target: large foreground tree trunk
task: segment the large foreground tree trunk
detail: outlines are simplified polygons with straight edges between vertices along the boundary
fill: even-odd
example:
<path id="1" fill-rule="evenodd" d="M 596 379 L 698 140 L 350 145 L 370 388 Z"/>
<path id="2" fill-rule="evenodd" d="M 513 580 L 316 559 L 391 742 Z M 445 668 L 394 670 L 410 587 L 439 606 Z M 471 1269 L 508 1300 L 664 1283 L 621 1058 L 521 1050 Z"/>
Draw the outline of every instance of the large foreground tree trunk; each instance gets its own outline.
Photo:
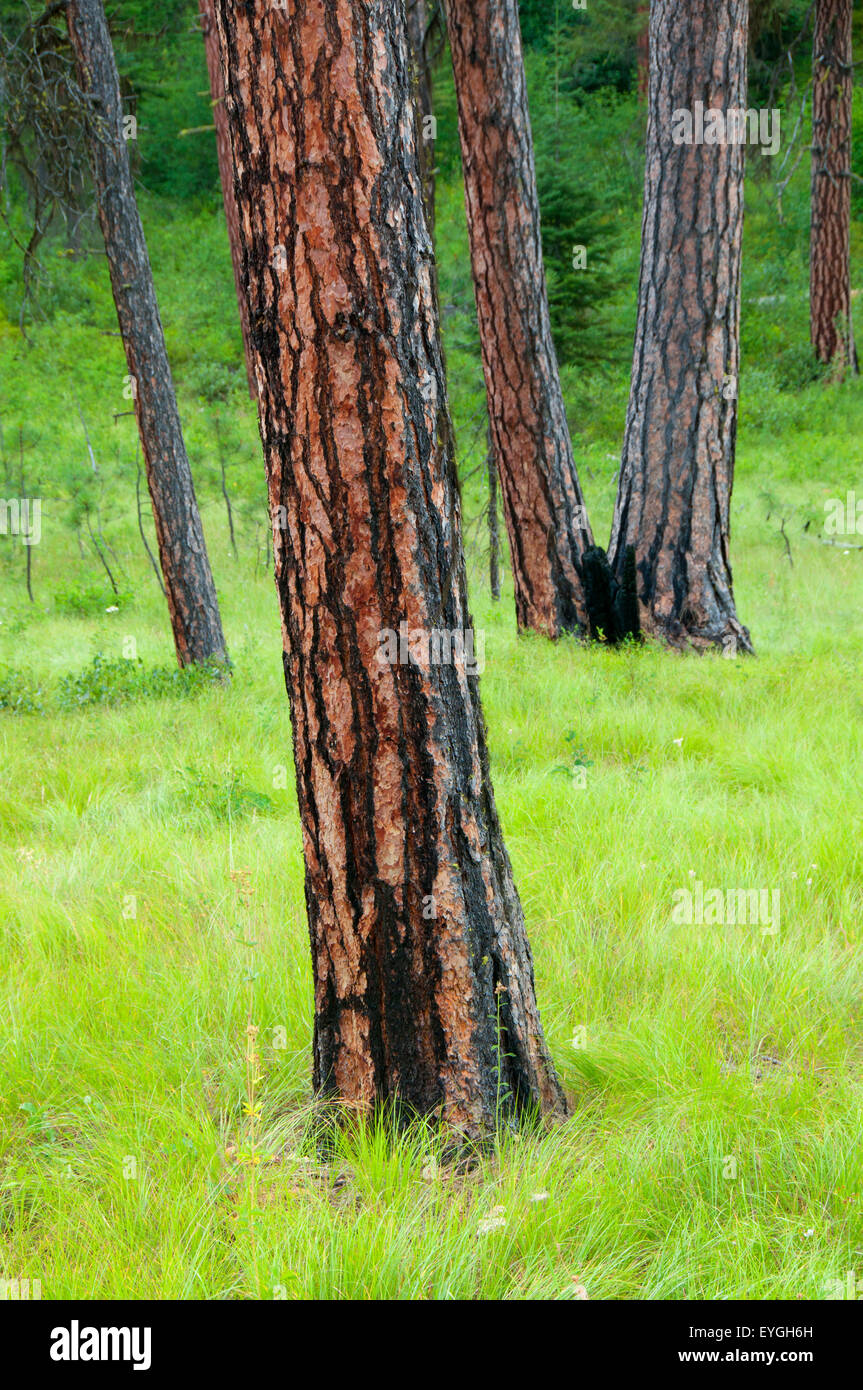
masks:
<path id="1" fill-rule="evenodd" d="M 581 578 L 582 556 L 593 542 L 574 461 L 551 331 L 542 254 L 539 209 L 520 35 L 517 0 L 447 0 L 447 20 L 455 77 L 473 273 L 492 442 L 500 477 L 514 578 L 518 624 L 556 637 L 565 631 L 586 631 L 589 625 Z"/>
<path id="2" fill-rule="evenodd" d="M 303 839 L 315 993 L 314 1086 L 362 1110 L 388 1100 L 423 1114 L 441 1111 L 449 1123 L 471 1137 L 491 1131 L 499 1116 L 540 1105 L 562 1110 L 563 1098 L 539 1024 L 529 943 L 494 803 L 476 675 L 440 648 L 442 634 L 470 634 L 458 491 L 434 296 L 432 248 L 422 206 L 403 0 L 294 0 L 282 11 L 265 0 L 216 0 L 258 380 L 260 425 L 266 459 Z"/>
<path id="3" fill-rule="evenodd" d="M 213 0 L 199 0 L 199 9 L 206 56 L 213 110 L 219 170 L 244 350 L 244 358 L 250 397 L 255 400 L 256 395 L 246 296 L 242 284 L 242 254 L 239 242 L 238 216 L 234 192 L 233 169 L 227 118 L 224 103 L 224 93 L 213 9 Z"/>
<path id="4" fill-rule="evenodd" d="M 188 459 L 186 454 L 145 240 L 135 198 L 123 130 L 119 83 L 102 0 L 67 0 L 67 22 L 80 85 L 93 104 L 89 136 L 90 156 L 113 293 L 132 386 L 177 656 L 180 665 L 227 658 L 222 626 Z"/>
<path id="5" fill-rule="evenodd" d="M 638 313 L 631 388 L 609 559 L 619 580 L 624 578 L 627 547 L 635 547 L 641 628 L 674 644 L 719 645 L 729 652 L 751 647 L 749 635 L 737 620 L 729 559 L 729 514 L 736 441 L 744 150 L 743 143 L 697 144 L 698 104 L 725 112 L 746 107 L 748 0 L 652 0 L 647 148 Z M 674 143 L 686 133 L 678 112 L 691 113 L 693 143 Z"/>
<path id="6" fill-rule="evenodd" d="M 851 316 L 850 247 L 852 105 L 853 84 L 852 53 L 852 0 L 817 0 L 813 46 L 813 116 L 810 258 L 810 337 L 817 356 L 825 364 L 839 358 L 856 372 L 858 368 Z"/>

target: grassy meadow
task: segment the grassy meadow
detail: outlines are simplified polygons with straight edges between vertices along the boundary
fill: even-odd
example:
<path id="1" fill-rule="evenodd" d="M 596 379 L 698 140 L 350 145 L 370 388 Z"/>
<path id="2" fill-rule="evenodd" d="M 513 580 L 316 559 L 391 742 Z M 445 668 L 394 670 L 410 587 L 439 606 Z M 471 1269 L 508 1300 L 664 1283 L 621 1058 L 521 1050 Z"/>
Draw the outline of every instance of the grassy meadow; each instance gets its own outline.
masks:
<path id="1" fill-rule="evenodd" d="M 217 205 L 141 201 L 234 673 L 225 685 L 175 675 L 167 612 L 138 531 L 134 427 L 103 257 L 71 262 L 55 245 L 52 283 L 22 338 L 17 315 L 20 270 L 11 241 L 0 235 L 0 416 L 5 494 L 42 497 L 42 540 L 31 549 L 33 602 L 26 595 L 24 546 L 0 537 L 0 1277 L 40 1280 L 43 1298 L 824 1298 L 828 1281 L 863 1272 L 863 1054 L 860 941 L 863 894 L 863 537 L 823 544 L 824 501 L 863 488 L 863 387 L 816 374 L 806 348 L 806 175 L 800 170 L 778 225 L 767 184 L 753 180 L 747 194 L 740 434 L 731 541 L 738 609 L 757 646 L 754 660 L 675 654 L 652 647 L 616 651 L 516 636 L 511 586 L 491 602 L 482 518 L 484 408 L 458 172 L 444 169 L 438 190 L 441 298 L 462 478 L 472 607 L 487 644 L 482 686 L 498 802 L 533 945 L 541 1014 L 573 1111 L 558 1127 L 508 1134 L 477 1164 L 454 1163 L 433 1130 L 347 1125 L 328 1164 L 313 1143 L 311 977 L 289 724 L 254 406 L 245 398 L 227 246 Z M 603 367 L 562 371 L 583 483 L 598 540 L 608 539 L 626 402 L 637 276 L 640 178 L 637 151 L 619 176 L 618 290 L 606 318 L 625 346 Z M 707 887 L 777 889 L 781 896 L 781 928 L 675 924 L 673 894 L 699 880 Z M 221 449 L 237 544 L 232 550 L 221 484 Z M 622 142 L 638 117 L 632 103 L 615 118 Z M 863 284 L 860 224 L 855 222 L 854 285 Z M 145 492 L 144 531 L 155 545 Z"/>

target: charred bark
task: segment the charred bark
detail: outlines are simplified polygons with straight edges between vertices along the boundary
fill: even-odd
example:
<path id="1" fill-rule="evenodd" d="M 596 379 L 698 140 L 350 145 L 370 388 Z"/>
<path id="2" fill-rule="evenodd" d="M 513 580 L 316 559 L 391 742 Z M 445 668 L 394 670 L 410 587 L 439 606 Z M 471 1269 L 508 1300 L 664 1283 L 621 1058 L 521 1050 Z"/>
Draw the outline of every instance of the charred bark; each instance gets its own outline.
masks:
<path id="1" fill-rule="evenodd" d="M 314 1087 L 363 1111 L 388 1101 L 419 1114 L 441 1113 L 449 1124 L 472 1138 L 491 1131 L 500 1117 L 540 1106 L 561 1111 L 565 1105 L 538 1019 L 530 948 L 494 801 L 477 679 L 464 660 L 433 660 L 431 633 L 470 634 L 458 491 L 434 292 L 432 246 L 423 210 L 404 12 L 395 0 L 292 0 L 281 10 L 262 0 L 216 2 L 259 394 L 259 420 L 266 461 L 306 870 L 306 894 L 315 990 Z"/>
<path id="2" fill-rule="evenodd" d="M 213 0 L 199 0 L 199 8 L 212 101 L 219 171 L 244 351 L 244 359 L 250 399 L 257 398 L 249 330 L 247 302 L 242 283 L 242 255 L 239 243 L 238 217 L 234 191 L 233 168 L 221 70 L 213 10 Z"/>
<path id="3" fill-rule="evenodd" d="M 612 571 L 606 552 L 596 545 L 585 552 L 582 569 L 586 603 L 589 616 L 589 638 L 612 646 L 628 638 L 640 640 L 641 636 L 636 590 L 635 565 L 635 552 L 632 546 L 627 548 L 620 582 Z"/>
<path id="4" fill-rule="evenodd" d="M 490 422 L 499 472 L 513 570 L 518 624 L 557 637 L 566 631 L 586 632 L 588 625 L 581 575 L 582 556 L 593 540 L 574 460 L 550 325 L 541 242 L 539 209 L 520 35 L 517 0 L 447 0 L 447 20 L 455 77 L 473 273 Z"/>
<path id="5" fill-rule="evenodd" d="M 182 665 L 227 659 L 221 621 L 188 459 L 186 454 L 145 240 L 137 207 L 122 126 L 122 112 L 117 71 L 101 0 L 67 0 L 67 22 L 81 88 L 90 99 L 89 149 L 101 228 L 103 233 L 113 293 L 130 376 L 178 662 Z"/>
<path id="6" fill-rule="evenodd" d="M 858 366 L 851 315 L 850 248 L 852 107 L 853 79 L 852 56 L 852 0 L 817 0 L 813 44 L 813 118 L 810 252 L 810 339 L 820 361 L 829 363 L 838 358 L 856 373 Z"/>
<path id="7" fill-rule="evenodd" d="M 674 644 L 752 650 L 749 635 L 736 616 L 729 556 L 729 512 L 736 442 L 744 145 L 740 142 L 697 144 L 698 102 L 705 112 L 746 109 L 748 0 L 695 0 L 684 6 L 669 0 L 654 0 L 651 12 L 647 150 L 638 313 L 631 388 L 609 559 L 618 582 L 625 587 L 627 547 L 635 548 L 641 629 Z M 683 142 L 686 132 L 678 112 L 691 114 L 690 143 Z"/>

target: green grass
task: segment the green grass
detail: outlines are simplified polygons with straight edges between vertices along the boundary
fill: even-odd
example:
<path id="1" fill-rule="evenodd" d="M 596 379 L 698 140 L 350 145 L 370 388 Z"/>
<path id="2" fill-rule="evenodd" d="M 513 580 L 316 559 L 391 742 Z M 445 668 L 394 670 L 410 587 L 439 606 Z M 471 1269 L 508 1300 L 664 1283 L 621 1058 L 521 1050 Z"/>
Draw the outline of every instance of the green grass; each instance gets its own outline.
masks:
<path id="1" fill-rule="evenodd" d="M 290 776 L 290 732 L 271 579 L 213 545 L 235 670 L 233 682 L 176 699 L 151 696 L 64 713 L 54 707 L 61 671 L 86 666 L 94 645 L 116 657 L 129 632 L 149 664 L 170 657 L 156 581 L 124 612 L 80 620 L 16 607 L 20 631 L 0 641 L 4 657 L 40 674 L 45 713 L 3 716 L 0 731 L 3 1103 L 0 1148 L 1 1275 L 41 1278 L 44 1296 L 573 1297 L 579 1284 L 593 1297 L 822 1297 L 824 1282 L 861 1266 L 861 1072 L 859 941 L 861 894 L 861 637 L 847 619 L 863 594 L 861 555 L 798 540 L 793 570 L 742 487 L 737 532 L 740 607 L 760 646 L 757 660 L 678 657 L 654 650 L 615 653 L 516 637 L 509 594 L 496 608 L 475 576 L 476 619 L 488 632 L 483 688 L 499 803 L 534 946 L 543 1020 L 573 1106 L 573 1118 L 549 1134 L 503 1138 L 499 1150 L 467 1174 L 446 1163 L 438 1139 L 420 1131 L 397 1140 L 381 1130 L 345 1136 L 333 1163 L 322 1167 L 309 1140 L 311 997 L 299 828 Z M 671 921 L 672 895 L 693 872 L 707 885 L 779 887 L 782 930 L 773 938 L 752 927 L 677 927 Z M 246 1026 L 257 1024 L 261 1079 L 251 1116 L 244 1114 Z M 249 870 L 254 906 L 245 908 L 232 871 Z M 577 754 L 589 764 L 584 790 L 570 775 Z"/>
<path id="2" fill-rule="evenodd" d="M 123 370 L 102 261 L 68 266 L 47 319 L 23 345 L 10 310 L 0 325 L 6 495 L 16 487 L 20 425 L 29 486 L 43 495 L 42 543 L 33 550 L 34 605 L 25 596 L 21 545 L 0 543 L 0 1278 L 40 1279 L 44 1297 L 824 1298 L 826 1282 L 863 1269 L 863 1046 L 861 1042 L 863 551 L 818 543 L 825 499 L 863 488 L 863 388 L 812 379 L 799 344 L 806 325 L 799 203 L 785 197 L 797 259 L 774 237 L 768 200 L 752 188 L 746 241 L 745 350 L 732 554 L 739 610 L 758 647 L 755 660 L 595 649 L 516 636 L 511 589 L 491 603 L 481 546 L 482 390 L 458 186 L 442 181 L 439 229 L 448 357 L 469 527 L 469 573 L 475 620 L 487 633 L 483 688 L 497 797 L 533 944 L 542 1018 L 573 1109 L 564 1125 L 510 1135 L 472 1168 L 451 1161 L 441 1137 L 422 1127 L 397 1135 L 385 1124 L 347 1127 L 329 1164 L 318 1158 L 310 1086 L 311 976 L 276 597 L 264 560 L 265 502 L 253 410 L 244 397 L 227 249 L 217 216 L 179 216 L 147 199 L 146 221 L 234 672 L 231 683 L 173 682 L 167 612 L 137 534 L 133 422 L 121 417 Z M 626 401 L 627 362 L 600 372 L 564 373 L 579 459 L 596 536 L 607 538 Z M 779 888 L 782 929 L 674 925 L 673 894 L 696 877 L 709 886 Z M 219 414 L 239 547 L 230 554 L 214 439 Z M 98 563 L 82 518 L 98 504 L 119 596 Z M 756 299 L 773 291 L 790 296 L 772 328 Z M 609 314 L 632 326 L 633 277 Z M 80 405 L 100 467 L 93 476 L 77 411 Z"/>

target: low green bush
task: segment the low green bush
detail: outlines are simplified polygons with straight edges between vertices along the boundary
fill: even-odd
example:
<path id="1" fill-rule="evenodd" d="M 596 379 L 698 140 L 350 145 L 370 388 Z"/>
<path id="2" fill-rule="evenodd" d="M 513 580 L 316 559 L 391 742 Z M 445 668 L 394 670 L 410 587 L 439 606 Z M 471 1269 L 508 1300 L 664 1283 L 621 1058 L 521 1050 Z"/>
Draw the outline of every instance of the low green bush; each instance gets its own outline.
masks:
<path id="1" fill-rule="evenodd" d="M 42 711 L 43 692 L 38 682 L 29 675 L 9 666 L 0 666 L 0 709 L 17 713 L 37 713 Z"/>
<path id="2" fill-rule="evenodd" d="M 57 700 L 58 707 L 64 711 L 94 705 L 111 705 L 142 699 L 192 696 L 226 678 L 226 667 L 215 663 L 189 666 L 184 668 L 165 666 L 147 667 L 141 659 L 108 659 L 98 653 L 82 671 L 61 677 Z"/>

